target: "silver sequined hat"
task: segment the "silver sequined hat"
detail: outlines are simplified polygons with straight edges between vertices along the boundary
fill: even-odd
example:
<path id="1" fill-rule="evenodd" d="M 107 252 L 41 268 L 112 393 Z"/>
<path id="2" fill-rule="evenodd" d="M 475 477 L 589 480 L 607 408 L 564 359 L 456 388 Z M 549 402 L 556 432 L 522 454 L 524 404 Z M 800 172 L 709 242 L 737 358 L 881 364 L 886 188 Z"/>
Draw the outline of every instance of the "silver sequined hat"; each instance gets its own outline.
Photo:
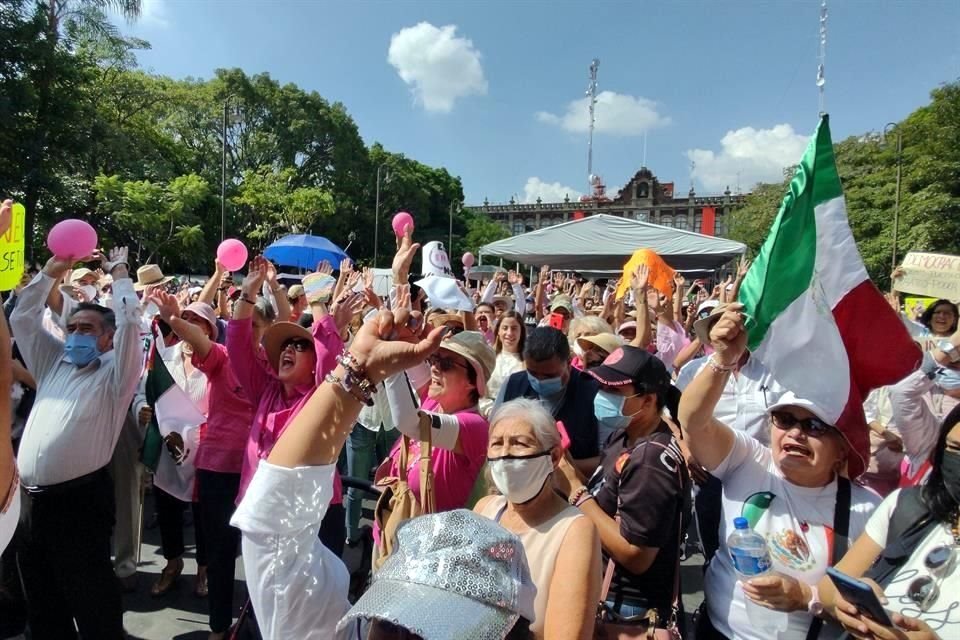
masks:
<path id="1" fill-rule="evenodd" d="M 426 640 L 502 640 L 521 616 L 533 623 L 536 589 L 530 575 L 523 547 L 519 538 L 488 518 L 463 509 L 418 517 L 403 524 L 397 532 L 398 547 L 376 575 L 370 587 L 338 624 L 338 632 L 359 620 L 379 619 L 394 624 Z"/>

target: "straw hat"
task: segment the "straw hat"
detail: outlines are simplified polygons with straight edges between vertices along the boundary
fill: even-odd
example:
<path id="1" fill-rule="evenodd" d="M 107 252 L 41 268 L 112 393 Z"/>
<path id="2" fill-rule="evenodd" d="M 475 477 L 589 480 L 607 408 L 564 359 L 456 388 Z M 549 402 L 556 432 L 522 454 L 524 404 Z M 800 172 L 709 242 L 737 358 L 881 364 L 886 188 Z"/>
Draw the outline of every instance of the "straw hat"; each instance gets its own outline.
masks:
<path id="1" fill-rule="evenodd" d="M 165 276 L 157 264 L 146 264 L 137 269 L 137 282 L 133 284 L 136 291 L 141 291 L 147 288 L 165 284 L 173 280 L 173 276 Z"/>
<path id="2" fill-rule="evenodd" d="M 485 395 L 487 382 L 496 364 L 496 355 L 485 339 L 482 333 L 475 331 L 463 331 L 444 340 L 439 349 L 449 351 L 462 357 L 473 367 L 477 378 L 477 390 L 480 396 Z"/>
<path id="3" fill-rule="evenodd" d="M 298 338 L 310 341 L 313 345 L 313 337 L 309 330 L 296 323 L 288 322 L 276 322 L 265 331 L 262 342 L 268 360 L 275 372 L 279 370 L 279 362 L 283 344 L 288 340 L 292 338 Z"/>

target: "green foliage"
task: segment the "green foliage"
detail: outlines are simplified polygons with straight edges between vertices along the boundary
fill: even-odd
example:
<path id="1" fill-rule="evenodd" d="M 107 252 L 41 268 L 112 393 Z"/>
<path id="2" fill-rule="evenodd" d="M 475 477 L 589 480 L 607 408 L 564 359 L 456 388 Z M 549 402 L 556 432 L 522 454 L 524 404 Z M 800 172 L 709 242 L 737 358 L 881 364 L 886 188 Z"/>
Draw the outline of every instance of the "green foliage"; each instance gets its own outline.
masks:
<path id="1" fill-rule="evenodd" d="M 851 228 L 868 272 L 878 286 L 888 287 L 892 270 L 897 168 L 897 132 L 902 136 L 902 153 L 899 222 L 897 226 L 897 262 L 909 251 L 937 252 L 960 255 L 960 81 L 936 88 L 931 94 L 931 103 L 917 110 L 885 135 L 871 134 L 845 139 L 834 145 L 839 172 L 843 183 Z M 761 184 L 747 197 L 745 204 L 732 213 L 729 223 L 730 237 L 742 241 L 755 252 L 762 243 L 776 214 L 792 173 L 791 169 L 782 184 Z"/>
<path id="2" fill-rule="evenodd" d="M 471 209 L 465 209 L 463 213 L 466 229 L 466 234 L 461 245 L 457 246 L 456 256 L 469 251 L 477 255 L 482 246 L 510 236 L 509 232 L 505 226 L 492 220 L 489 216 L 480 211 L 475 211 Z"/>
<path id="3" fill-rule="evenodd" d="M 297 187 L 297 172 L 293 167 L 276 171 L 267 165 L 253 171 L 245 171 L 237 194 L 232 201 L 243 212 L 244 218 L 249 219 L 251 226 L 246 235 L 262 247 L 274 240 L 288 234 L 309 233 L 324 219 L 332 216 L 335 210 L 334 201 L 330 193 L 319 187 Z"/>

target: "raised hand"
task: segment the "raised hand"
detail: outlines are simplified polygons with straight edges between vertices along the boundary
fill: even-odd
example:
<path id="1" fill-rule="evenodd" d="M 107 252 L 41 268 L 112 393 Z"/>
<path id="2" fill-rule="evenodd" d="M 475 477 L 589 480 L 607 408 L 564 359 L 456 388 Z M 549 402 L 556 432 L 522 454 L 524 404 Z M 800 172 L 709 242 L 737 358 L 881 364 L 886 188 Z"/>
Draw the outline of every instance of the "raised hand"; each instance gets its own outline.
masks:
<path id="1" fill-rule="evenodd" d="M 550 266 L 545 264 L 540 267 L 538 283 L 540 286 L 544 286 L 548 283 L 550 276 Z"/>
<path id="2" fill-rule="evenodd" d="M 685 278 L 681 273 L 677 272 L 674 276 L 673 280 L 675 285 L 677 289 L 683 288 L 686 282 Z"/>
<path id="3" fill-rule="evenodd" d="M 353 273 L 353 262 L 348 258 L 344 258 L 340 263 L 340 272 L 343 276 L 347 276 Z"/>
<path id="4" fill-rule="evenodd" d="M 118 279 L 127 277 L 129 265 L 128 260 L 128 247 L 116 247 L 110 250 L 109 257 L 105 260 L 101 255 L 100 257 L 103 270 Z"/>
<path id="5" fill-rule="evenodd" d="M 375 276 L 374 271 L 370 268 L 364 267 L 362 271 L 363 282 L 366 289 L 373 289 Z"/>
<path id="6" fill-rule="evenodd" d="M 523 280 L 522 275 L 518 274 L 515 270 L 510 270 L 507 275 L 507 279 L 508 283 L 512 286 L 517 285 L 523 285 Z"/>
<path id="7" fill-rule="evenodd" d="M 261 290 L 263 284 L 267 277 L 267 261 L 261 256 L 257 256 L 248 264 L 248 271 L 243 283 L 243 296 L 254 300 Z"/>
<path id="8" fill-rule="evenodd" d="M 381 310 L 376 317 L 362 326 L 350 347 L 350 351 L 365 371 L 369 380 L 375 384 L 394 374 L 419 364 L 440 347 L 441 341 L 448 331 L 447 327 L 439 327 L 432 330 L 423 339 L 419 338 L 422 318 L 419 313 L 397 308 L 395 312 Z"/>
<path id="9" fill-rule="evenodd" d="M 349 292 L 332 304 L 331 313 L 338 330 L 342 332 L 350 324 L 355 314 L 362 312 L 364 304 L 364 294 L 357 292 Z"/>
<path id="10" fill-rule="evenodd" d="M 412 228 L 408 227 L 400 240 L 398 248 L 393 260 L 392 266 L 394 281 L 395 284 L 407 284 L 411 265 L 414 257 L 420 248 L 420 243 L 413 243 L 412 236 L 413 232 Z"/>
<path id="11" fill-rule="evenodd" d="M 739 303 L 731 303 L 721 317 L 712 327 L 709 334 L 711 345 L 714 349 L 721 363 L 726 366 L 732 366 L 738 363 L 746 349 L 747 343 L 747 334 L 742 313 L 743 305 Z"/>
<path id="12" fill-rule="evenodd" d="M 738 263 L 737 272 L 737 277 L 742 280 L 748 272 L 752 263 L 753 262 L 744 255 L 740 259 Z"/>
<path id="13" fill-rule="evenodd" d="M 648 265 L 641 263 L 636 267 L 631 275 L 632 275 L 631 287 L 636 291 L 642 292 L 646 290 L 648 286 L 650 269 Z"/>
<path id="14" fill-rule="evenodd" d="M 5 234 L 12 224 L 12 207 L 14 203 L 12 199 L 5 199 L 0 207 L 0 235 Z"/>
<path id="15" fill-rule="evenodd" d="M 326 260 L 324 260 L 319 263 L 315 272 L 324 275 L 331 275 L 333 272 L 333 268 L 330 262 Z"/>
<path id="16" fill-rule="evenodd" d="M 274 264 L 263 256 L 260 256 L 264 264 L 266 272 L 266 281 L 272 285 L 277 284 L 278 272 Z"/>
<path id="17" fill-rule="evenodd" d="M 361 273 L 357 271 L 351 271 L 347 277 L 346 288 L 352 291 L 361 280 Z"/>
<path id="18" fill-rule="evenodd" d="M 160 317 L 169 324 L 175 318 L 180 318 L 182 311 L 176 296 L 157 289 L 157 291 L 148 296 L 148 300 L 152 302 L 158 308 Z"/>

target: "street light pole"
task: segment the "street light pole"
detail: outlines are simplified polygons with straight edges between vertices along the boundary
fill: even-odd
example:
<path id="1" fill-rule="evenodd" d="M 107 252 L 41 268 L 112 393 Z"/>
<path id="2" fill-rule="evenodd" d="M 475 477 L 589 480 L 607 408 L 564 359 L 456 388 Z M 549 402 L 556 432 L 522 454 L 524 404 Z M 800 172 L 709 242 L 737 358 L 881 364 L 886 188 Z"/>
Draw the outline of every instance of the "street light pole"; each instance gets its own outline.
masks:
<path id="1" fill-rule="evenodd" d="M 447 248 L 448 256 L 450 256 L 453 249 L 452 244 L 453 215 L 454 205 L 459 203 L 451 202 L 449 208 L 449 225 L 448 240 L 448 244 Z M 458 204 L 457 210 L 459 213 L 460 209 Z"/>
<path id="2" fill-rule="evenodd" d="M 375 213 L 374 244 L 374 250 L 373 265 L 375 269 L 377 267 L 378 251 L 379 221 L 380 191 L 381 171 L 387 163 L 383 163 L 377 167 L 376 180 Z"/>
<path id="3" fill-rule="evenodd" d="M 895 198 L 894 213 L 893 240 L 892 247 L 892 269 L 896 269 L 898 265 L 897 261 L 898 243 L 899 214 L 901 187 L 902 165 L 902 136 L 897 123 L 890 123 L 887 124 L 883 131 L 885 136 L 890 129 L 896 131 L 897 141 Z"/>
<path id="4" fill-rule="evenodd" d="M 222 153 L 221 196 L 221 243 L 225 238 L 225 198 L 226 166 L 227 141 L 226 137 L 227 133 L 227 115 L 229 96 L 224 100 L 223 107 L 222 130 Z"/>

